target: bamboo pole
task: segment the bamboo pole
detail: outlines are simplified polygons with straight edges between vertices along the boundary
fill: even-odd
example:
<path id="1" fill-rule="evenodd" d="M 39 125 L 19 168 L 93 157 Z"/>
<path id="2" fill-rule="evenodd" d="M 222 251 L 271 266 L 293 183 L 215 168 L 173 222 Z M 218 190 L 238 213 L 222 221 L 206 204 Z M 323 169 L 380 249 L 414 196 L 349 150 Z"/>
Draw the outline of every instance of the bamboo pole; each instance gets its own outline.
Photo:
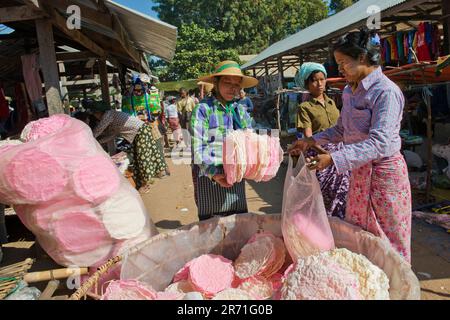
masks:
<path id="1" fill-rule="evenodd" d="M 278 129 L 280 132 L 281 134 L 281 127 L 280 110 L 280 100 L 281 94 L 279 94 L 281 93 L 277 94 L 277 103 L 276 107 L 277 113 L 277 123 Z M 281 91 L 281 88 L 280 89 Z"/>

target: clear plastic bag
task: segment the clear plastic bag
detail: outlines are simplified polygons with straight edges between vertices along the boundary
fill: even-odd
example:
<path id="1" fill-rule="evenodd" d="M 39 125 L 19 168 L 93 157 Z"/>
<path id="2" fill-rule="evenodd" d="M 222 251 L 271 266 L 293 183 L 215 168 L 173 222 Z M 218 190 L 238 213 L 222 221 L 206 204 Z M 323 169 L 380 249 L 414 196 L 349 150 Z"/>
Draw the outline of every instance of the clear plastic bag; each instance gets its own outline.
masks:
<path id="1" fill-rule="evenodd" d="M 285 244 L 293 260 L 296 261 L 299 257 L 303 257 L 315 254 L 322 251 L 333 250 L 335 247 L 333 236 L 324 205 L 319 183 L 316 176 L 316 172 L 308 169 L 304 157 L 301 153 L 297 165 L 293 168 L 293 159 L 289 156 L 289 163 L 285 181 L 283 197 L 282 212 L 282 231 Z"/>

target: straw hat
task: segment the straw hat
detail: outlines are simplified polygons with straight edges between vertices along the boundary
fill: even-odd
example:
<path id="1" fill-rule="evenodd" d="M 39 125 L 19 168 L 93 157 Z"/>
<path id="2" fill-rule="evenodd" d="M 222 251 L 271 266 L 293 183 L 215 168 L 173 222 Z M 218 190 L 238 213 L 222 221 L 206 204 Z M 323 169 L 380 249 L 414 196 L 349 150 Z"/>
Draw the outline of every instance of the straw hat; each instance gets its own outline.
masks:
<path id="1" fill-rule="evenodd" d="M 249 88 L 254 87 L 258 84 L 258 80 L 255 78 L 247 76 L 243 74 L 239 64 L 234 61 L 227 60 L 221 62 L 217 65 L 213 74 L 201 77 L 197 80 L 210 83 L 214 83 L 214 77 L 223 76 L 237 76 L 242 78 L 241 84 L 241 88 Z"/>
<path id="2" fill-rule="evenodd" d="M 196 83 L 198 84 L 196 85 L 200 86 L 204 86 L 205 93 L 206 92 L 210 92 L 214 87 L 215 86 L 211 83 L 206 82 L 202 81 L 200 81 Z"/>

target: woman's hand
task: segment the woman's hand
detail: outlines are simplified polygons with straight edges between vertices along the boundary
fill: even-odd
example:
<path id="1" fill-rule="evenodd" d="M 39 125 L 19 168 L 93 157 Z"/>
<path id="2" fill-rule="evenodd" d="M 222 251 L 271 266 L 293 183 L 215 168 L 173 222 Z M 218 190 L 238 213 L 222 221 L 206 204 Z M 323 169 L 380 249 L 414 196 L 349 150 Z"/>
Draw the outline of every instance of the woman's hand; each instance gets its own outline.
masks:
<path id="1" fill-rule="evenodd" d="M 330 154 L 319 154 L 318 156 L 311 158 L 306 158 L 307 166 L 310 170 L 318 170 L 320 171 L 325 169 L 331 165 L 333 164 L 333 160 Z"/>
<path id="2" fill-rule="evenodd" d="M 315 140 L 312 138 L 303 138 L 305 139 L 300 139 L 296 141 L 295 142 L 288 150 L 288 152 L 292 155 L 297 156 L 304 152 L 316 144 Z"/>
<path id="3" fill-rule="evenodd" d="M 215 174 L 212 178 L 213 180 L 221 186 L 225 188 L 230 188 L 234 185 L 229 184 L 226 180 L 226 178 L 224 174 Z"/>

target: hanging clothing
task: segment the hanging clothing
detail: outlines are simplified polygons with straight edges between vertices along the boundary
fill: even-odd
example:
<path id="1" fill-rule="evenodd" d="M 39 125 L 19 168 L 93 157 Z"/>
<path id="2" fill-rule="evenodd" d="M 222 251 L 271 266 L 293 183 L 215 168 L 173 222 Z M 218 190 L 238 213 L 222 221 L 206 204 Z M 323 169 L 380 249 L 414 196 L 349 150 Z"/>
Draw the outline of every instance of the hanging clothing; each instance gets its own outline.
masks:
<path id="1" fill-rule="evenodd" d="M 14 125 L 15 129 L 17 132 L 21 132 L 25 126 L 29 121 L 28 107 L 29 105 L 28 103 L 24 84 L 22 83 L 16 83 L 15 88 L 15 101 L 16 99 L 15 107 L 15 111 L 17 115 L 17 121 Z"/>
<path id="2" fill-rule="evenodd" d="M 416 51 L 419 61 L 429 61 L 433 59 L 431 59 L 430 50 L 425 38 L 426 36 L 426 29 L 425 22 L 424 24 L 423 22 L 419 24 L 417 34 L 417 51 Z"/>
<path id="3" fill-rule="evenodd" d="M 406 61 L 409 59 L 409 51 L 408 34 L 410 33 L 406 32 L 404 34 L 403 32 L 403 37 L 404 57 Z"/>
<path id="4" fill-rule="evenodd" d="M 340 117 L 336 126 L 313 136 L 314 140 L 319 144 L 344 142 L 344 146 L 337 151 L 331 153 L 337 172 L 342 173 L 351 169 L 351 179 L 346 212 L 346 220 L 359 226 L 381 237 L 389 240 L 392 245 L 406 260 L 410 262 L 411 214 L 411 194 L 406 163 L 400 153 L 401 145 L 401 139 L 399 134 L 405 101 L 403 94 L 398 86 L 384 75 L 380 66 L 360 82 L 358 86 L 354 91 L 348 85 L 344 90 L 342 99 L 344 104 Z"/>
<path id="5" fill-rule="evenodd" d="M 38 113 L 45 112 L 47 109 L 45 105 L 43 100 L 42 87 L 42 83 L 39 72 L 40 67 L 37 54 L 21 55 L 23 76 L 25 81 L 26 87 L 27 92 L 31 102 L 33 109 Z"/>
<path id="6" fill-rule="evenodd" d="M 425 41 L 428 46 L 431 47 L 432 40 L 433 34 L 433 25 L 428 22 L 426 22 L 424 23 L 425 29 Z"/>
<path id="7" fill-rule="evenodd" d="M 414 45 L 414 41 L 416 33 L 416 31 L 414 30 L 408 32 L 408 61 L 409 64 L 413 63 L 413 52 L 410 50 L 409 49 L 413 49 L 415 53 L 416 51 L 416 49 Z"/>
<path id="8" fill-rule="evenodd" d="M 9 116 L 10 111 L 9 108 L 8 103 L 5 96 L 4 91 L 2 86 L 0 86 L 0 120 L 7 120 Z"/>
<path id="9" fill-rule="evenodd" d="M 398 60 L 401 61 L 403 60 L 405 56 L 403 40 L 403 32 L 398 32 L 395 38 L 397 42 L 397 48 Z"/>
<path id="10" fill-rule="evenodd" d="M 387 38 L 386 40 L 385 38 L 385 59 L 386 63 L 390 63 L 391 61 L 391 48 L 390 43 Z"/>
<path id="11" fill-rule="evenodd" d="M 431 45 L 431 49 L 434 61 L 435 60 L 439 57 L 440 57 L 440 36 L 439 27 L 436 25 L 434 25 L 433 28 L 432 40 Z"/>

